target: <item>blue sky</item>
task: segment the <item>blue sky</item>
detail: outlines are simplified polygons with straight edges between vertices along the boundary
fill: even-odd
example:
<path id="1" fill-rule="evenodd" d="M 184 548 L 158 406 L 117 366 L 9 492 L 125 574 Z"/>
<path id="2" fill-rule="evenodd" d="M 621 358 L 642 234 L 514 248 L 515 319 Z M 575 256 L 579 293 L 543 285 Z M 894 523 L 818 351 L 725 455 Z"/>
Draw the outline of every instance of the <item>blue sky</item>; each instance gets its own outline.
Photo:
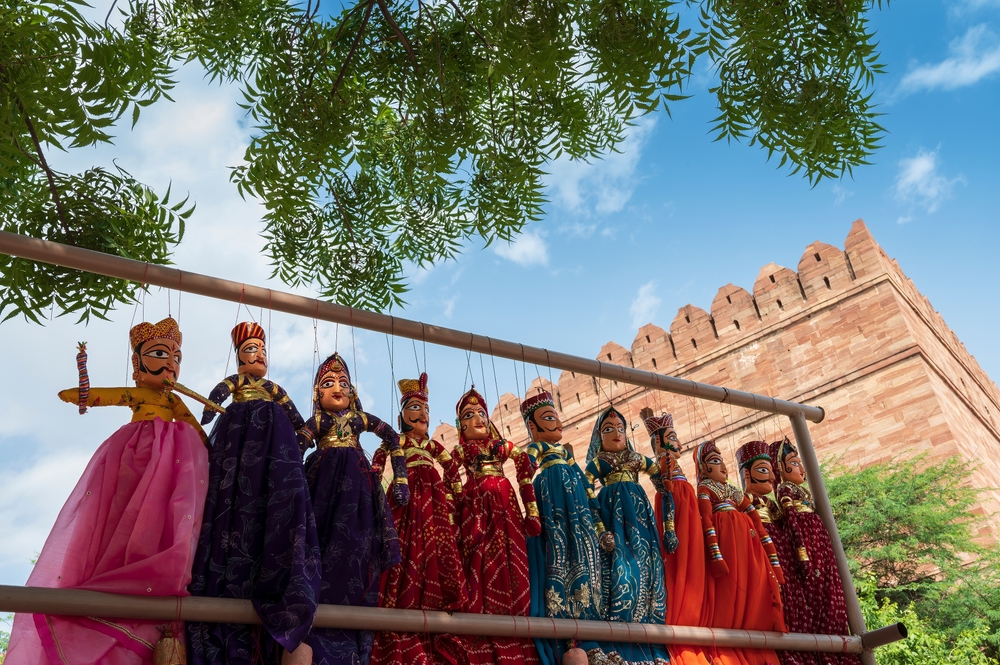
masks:
<path id="1" fill-rule="evenodd" d="M 470 247 L 458 261 L 415 274 L 403 316 L 591 357 L 610 339 L 629 347 L 638 326 L 651 321 L 666 329 L 679 308 L 690 302 L 707 310 L 718 288 L 730 282 L 751 289 L 760 267 L 772 261 L 794 269 L 806 245 L 817 239 L 841 247 L 854 219 L 864 218 L 876 239 L 911 277 L 992 377 L 1000 377 L 1000 351 L 995 344 L 997 286 L 1000 280 L 998 137 L 992 121 L 1000 104 L 1000 0 L 951 0 L 944 2 L 897 3 L 873 15 L 888 73 L 879 79 L 877 95 L 889 134 L 873 165 L 855 170 L 854 178 L 815 186 L 766 162 L 763 151 L 738 144 L 713 143 L 707 131 L 715 112 L 704 70 L 691 81 L 692 98 L 638 124 L 621 153 L 590 164 L 558 162 L 552 168 L 546 217 L 511 246 Z M 130 322 L 177 314 L 177 295 L 153 290 L 142 307 L 121 309 L 110 322 L 95 322 L 85 328 L 59 318 L 43 328 L 14 320 L 0 326 L 6 377 L 12 377 L 0 419 L 0 531 L 0 584 L 23 584 L 57 512 L 97 446 L 129 417 L 125 410 L 95 408 L 84 417 L 55 398 L 55 391 L 76 384 L 75 342 L 89 341 L 92 385 L 121 385 L 128 377 L 126 338 Z M 132 133 L 122 128 L 116 147 L 52 156 L 61 169 L 77 169 L 115 159 L 141 179 L 163 191 L 172 178 L 174 191 L 189 191 L 199 207 L 175 259 L 182 268 L 268 286 L 269 266 L 260 254 L 260 205 L 239 199 L 226 169 L 240 161 L 249 129 L 236 104 L 239 91 L 207 84 L 196 69 L 182 69 L 175 104 L 152 107 Z M 395 420 L 393 380 L 417 374 L 412 343 L 321 323 L 314 334 L 311 322 L 255 310 L 252 315 L 269 321 L 272 375 L 306 411 L 313 364 L 337 347 L 351 359 L 367 409 L 388 420 Z M 185 356 L 182 382 L 205 393 L 233 367 L 227 333 L 240 315 L 235 305 L 184 296 L 180 304 Z M 428 346 L 433 420 L 450 420 L 470 370 L 493 404 L 498 392 L 519 392 L 523 373 L 511 363 Z"/>

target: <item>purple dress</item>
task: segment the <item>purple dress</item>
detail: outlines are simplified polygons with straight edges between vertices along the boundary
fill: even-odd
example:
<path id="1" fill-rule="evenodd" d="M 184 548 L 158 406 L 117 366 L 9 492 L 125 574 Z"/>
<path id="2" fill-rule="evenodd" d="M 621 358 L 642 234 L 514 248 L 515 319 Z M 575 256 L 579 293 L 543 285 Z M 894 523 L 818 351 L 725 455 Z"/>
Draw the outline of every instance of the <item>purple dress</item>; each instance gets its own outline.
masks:
<path id="1" fill-rule="evenodd" d="M 235 397 L 215 426 L 210 437 L 208 496 L 189 589 L 193 596 L 250 599 L 264 626 L 188 622 L 187 627 L 190 665 L 247 665 L 279 661 L 281 648 L 292 651 L 304 641 L 315 616 L 319 583 L 319 547 L 295 430 L 304 422 L 282 388 L 274 383 L 240 374 L 229 377 L 212 391 L 210 399 L 220 404 L 231 394 Z M 214 414 L 206 412 L 202 423 L 207 423 Z"/>
<path id="2" fill-rule="evenodd" d="M 308 421 L 302 431 L 304 445 L 316 442 L 317 448 L 304 463 L 315 516 L 322 557 L 322 579 L 319 596 L 319 603 L 377 607 L 380 578 L 383 572 L 398 564 L 401 559 L 397 534 L 379 475 L 373 471 L 357 437 L 363 432 L 372 432 L 380 438 L 391 452 L 400 450 L 397 433 L 383 421 L 358 409 L 334 414 L 321 410 Z M 368 665 L 374 636 L 373 631 L 315 628 L 307 640 L 313 650 L 313 665 Z M 395 478 L 406 478 L 405 459 L 398 452 L 391 457 Z M 405 505 L 408 497 L 407 485 L 397 483 L 393 489 Z"/>

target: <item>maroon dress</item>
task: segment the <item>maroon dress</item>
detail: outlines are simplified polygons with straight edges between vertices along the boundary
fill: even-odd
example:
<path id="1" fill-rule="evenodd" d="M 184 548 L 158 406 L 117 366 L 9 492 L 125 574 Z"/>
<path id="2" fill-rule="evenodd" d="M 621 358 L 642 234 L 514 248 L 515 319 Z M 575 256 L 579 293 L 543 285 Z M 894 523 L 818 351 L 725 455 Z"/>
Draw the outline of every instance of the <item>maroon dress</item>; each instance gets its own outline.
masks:
<path id="1" fill-rule="evenodd" d="M 809 632 L 820 634 L 848 635 L 848 626 L 846 604 L 842 583 L 829 534 L 819 515 L 815 513 L 811 493 L 804 487 L 787 481 L 779 484 L 776 493 L 783 515 L 783 525 L 790 538 L 790 544 L 797 555 L 797 568 L 806 598 L 810 599 L 809 612 Z M 815 653 L 816 661 L 824 665 L 860 665 L 860 660 L 856 654 Z"/>
<path id="2" fill-rule="evenodd" d="M 799 569 L 796 550 L 781 518 L 780 510 L 775 502 L 769 497 L 764 497 L 753 495 L 753 503 L 775 548 L 785 579 L 781 587 L 782 606 L 787 630 L 792 633 L 812 633 L 811 614 Z M 781 665 L 818 665 L 816 654 L 808 652 L 777 651 Z"/>

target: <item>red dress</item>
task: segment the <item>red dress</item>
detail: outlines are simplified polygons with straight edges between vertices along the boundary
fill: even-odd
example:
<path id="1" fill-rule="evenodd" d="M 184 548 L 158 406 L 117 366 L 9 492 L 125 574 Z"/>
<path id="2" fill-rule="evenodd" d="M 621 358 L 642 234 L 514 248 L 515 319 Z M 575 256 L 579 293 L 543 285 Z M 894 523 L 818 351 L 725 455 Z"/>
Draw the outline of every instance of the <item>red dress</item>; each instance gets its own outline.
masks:
<path id="1" fill-rule="evenodd" d="M 781 596 L 784 616 L 787 630 L 793 633 L 806 633 L 813 632 L 809 621 L 810 611 L 801 578 L 797 570 L 797 552 L 791 541 L 777 504 L 771 498 L 753 495 L 753 503 L 774 545 L 785 579 L 781 587 Z M 777 651 L 781 665 L 817 665 L 816 654 L 807 652 Z"/>
<path id="2" fill-rule="evenodd" d="M 671 458 L 666 462 L 669 466 L 669 481 L 664 482 L 664 487 L 672 493 L 674 504 L 674 530 L 678 539 L 678 549 L 673 553 L 667 553 L 663 546 L 664 527 L 662 502 L 657 500 L 654 507 L 660 539 L 660 548 L 664 563 L 667 594 L 666 625 L 699 626 L 707 618 L 705 601 L 707 561 L 696 494 L 677 463 Z M 672 662 L 678 665 L 708 665 L 709 661 L 699 646 L 670 645 L 669 650 Z"/>
<path id="3" fill-rule="evenodd" d="M 709 627 L 785 632 L 780 595 L 779 582 L 783 581 L 774 548 L 749 498 L 737 487 L 705 478 L 698 485 L 698 503 L 705 535 L 711 575 L 708 579 Z M 778 665 L 779 659 L 773 650 L 757 649 L 715 648 L 716 656 L 723 665 Z"/>
<path id="4" fill-rule="evenodd" d="M 389 501 L 400 544 L 401 563 L 385 572 L 380 579 L 379 607 L 448 611 L 462 611 L 465 601 L 465 584 L 459 552 L 453 495 L 462 492 L 458 464 L 437 441 L 426 439 L 422 441 L 405 434 L 401 439 L 401 454 L 405 455 L 409 482 L 410 498 L 407 506 L 400 506 L 390 493 Z M 453 665 L 463 662 L 465 647 L 459 637 L 443 634 L 436 635 L 412 633 L 381 632 L 376 635 L 371 660 L 372 665 Z M 373 467 L 384 468 L 387 450 L 380 447 L 373 459 Z M 444 468 L 444 482 L 435 467 L 435 460 Z"/>
<path id="5" fill-rule="evenodd" d="M 800 577 L 806 598 L 810 600 L 808 608 L 810 616 L 806 617 L 807 632 L 822 634 L 848 635 L 848 626 L 846 604 L 841 580 L 829 534 L 819 515 L 814 512 L 811 493 L 804 487 L 787 481 L 779 484 L 776 492 L 783 515 L 783 526 L 787 532 L 794 551 L 802 552 L 795 570 Z M 860 665 L 860 659 L 853 654 L 816 653 L 816 660 L 823 665 Z"/>
<path id="6" fill-rule="evenodd" d="M 526 526 L 530 524 L 534 535 L 540 534 L 540 523 L 531 478 L 535 469 L 531 458 L 509 441 L 497 440 L 467 441 L 463 439 L 453 451 L 454 458 L 466 468 L 467 481 L 459 503 L 461 518 L 461 544 L 468 595 L 465 611 L 475 613 L 528 616 L 530 607 L 529 571 L 526 544 Z M 536 664 L 540 662 L 534 643 L 529 639 L 481 637 L 468 639 L 468 658 L 471 665 L 507 665 Z M 502 472 L 502 463 L 508 459 L 514 460 L 522 498 L 528 513 L 527 521 L 522 515 L 511 484 Z"/>

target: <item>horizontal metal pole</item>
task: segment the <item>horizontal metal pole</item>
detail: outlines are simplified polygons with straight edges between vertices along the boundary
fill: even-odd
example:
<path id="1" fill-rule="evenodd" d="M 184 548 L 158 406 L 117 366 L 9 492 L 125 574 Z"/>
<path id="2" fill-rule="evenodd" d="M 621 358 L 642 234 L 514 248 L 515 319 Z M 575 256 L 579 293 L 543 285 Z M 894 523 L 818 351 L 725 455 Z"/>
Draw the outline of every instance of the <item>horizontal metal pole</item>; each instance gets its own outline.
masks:
<path id="1" fill-rule="evenodd" d="M 587 641 L 605 641 L 713 646 L 839 653 L 862 653 L 862 637 L 806 634 L 785 634 L 777 632 L 576 620 L 410 610 L 320 604 L 314 623 L 316 627 L 423 633 L 444 633 L 503 637 L 579 639 Z M 8 586 L 0 586 L 0 611 L 75 616 L 98 616 L 111 619 L 124 618 L 164 621 L 172 620 L 256 624 L 260 622 L 249 600 L 190 597 L 144 597 L 82 590 Z"/>
<path id="2" fill-rule="evenodd" d="M 867 632 L 862 635 L 862 642 L 865 649 L 872 649 L 904 639 L 908 636 L 908 631 L 905 625 L 901 621 L 875 630 Z"/>
<path id="3" fill-rule="evenodd" d="M 232 301 L 431 343 L 525 362 L 682 395 L 788 416 L 799 413 L 812 422 L 821 422 L 825 415 L 822 408 L 696 382 L 666 375 L 580 357 L 392 316 L 218 278 L 0 231 L 0 252 L 17 257 L 228 301 Z"/>

